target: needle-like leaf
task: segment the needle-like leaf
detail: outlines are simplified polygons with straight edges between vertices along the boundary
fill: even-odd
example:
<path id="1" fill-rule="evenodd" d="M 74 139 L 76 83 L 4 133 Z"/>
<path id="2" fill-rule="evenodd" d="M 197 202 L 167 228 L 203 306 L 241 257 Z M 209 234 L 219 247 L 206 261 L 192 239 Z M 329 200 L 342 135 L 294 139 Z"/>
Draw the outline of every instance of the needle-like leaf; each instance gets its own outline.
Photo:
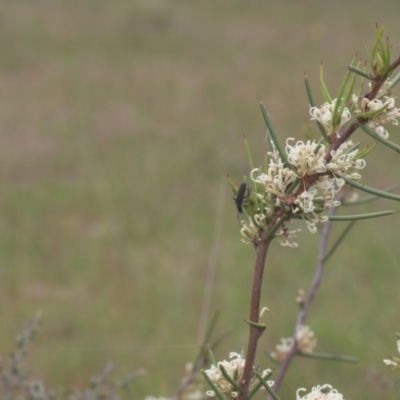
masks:
<path id="1" fill-rule="evenodd" d="M 264 120 L 265 123 L 268 129 L 268 133 L 270 138 L 279 154 L 284 164 L 291 169 L 294 170 L 294 167 L 288 162 L 286 154 L 280 143 L 274 130 L 268 114 L 266 109 L 263 103 L 260 100 L 260 106 Z"/>
<path id="2" fill-rule="evenodd" d="M 226 400 L 225 396 L 221 393 L 213 382 L 209 377 L 207 373 L 203 370 L 201 370 L 201 372 L 203 376 L 212 389 L 219 400 Z"/>
<path id="3" fill-rule="evenodd" d="M 350 221 L 375 218 L 376 218 L 390 215 L 396 212 L 394 211 L 381 211 L 379 212 L 370 213 L 351 215 L 337 215 L 331 216 L 330 215 L 329 220 L 334 221 Z"/>
<path id="4" fill-rule="evenodd" d="M 358 189 L 365 192 L 375 195 L 379 197 L 385 198 L 397 201 L 400 201 L 400 196 L 395 194 L 382 191 L 367 186 L 354 181 L 348 178 L 342 177 L 344 176 L 338 176 L 342 179 L 349 185 Z"/>
<path id="5" fill-rule="evenodd" d="M 353 221 L 348 224 L 348 225 L 343 231 L 331 248 L 327 253 L 323 259 L 324 264 L 330 257 L 331 257 L 338 247 L 343 240 L 350 231 L 357 221 Z"/>
<path id="6" fill-rule="evenodd" d="M 382 137 L 376 133 L 371 129 L 365 125 L 360 123 L 356 124 L 366 133 L 373 138 L 388 147 L 396 151 L 396 152 L 400 153 L 400 145 L 398 145 Z"/>

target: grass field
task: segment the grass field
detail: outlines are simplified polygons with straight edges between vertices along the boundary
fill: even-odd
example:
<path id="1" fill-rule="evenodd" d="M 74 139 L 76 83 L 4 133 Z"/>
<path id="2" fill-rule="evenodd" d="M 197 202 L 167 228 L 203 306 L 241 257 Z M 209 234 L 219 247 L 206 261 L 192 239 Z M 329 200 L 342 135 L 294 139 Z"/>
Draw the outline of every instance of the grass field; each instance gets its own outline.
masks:
<path id="1" fill-rule="evenodd" d="M 141 367 L 150 373 L 135 386 L 139 399 L 147 394 L 172 396 L 187 362 L 193 358 L 198 341 L 200 313 L 205 291 L 213 289 L 209 311 L 220 310 L 219 332 L 232 325 L 236 329 L 215 354 L 218 359 L 226 358 L 229 351 L 239 351 L 245 346 L 247 329 L 242 320 L 247 317 L 254 249 L 241 243 L 236 213 L 225 178 L 228 172 L 237 183 L 249 172 L 241 135 L 245 134 L 260 163 L 265 150 L 263 122 L 258 107 L 258 95 L 262 98 L 281 137 L 302 137 L 308 111 L 302 73 L 306 70 L 317 94 L 320 59 L 324 62 L 326 79 L 331 88 L 337 86 L 356 51 L 364 56 L 374 39 L 375 22 L 385 26 L 394 44 L 400 43 L 399 1 L 258 1 L 138 1 L 40 0 L 36 1 L 3 1 L 0 14 L 0 354 L 8 354 L 14 347 L 14 335 L 39 308 L 44 312 L 44 326 L 33 346 L 30 362 L 36 376 L 43 377 L 48 386 L 81 386 L 111 358 L 121 373 Z M 319 338 L 318 351 L 352 355 L 360 359 L 359 366 L 296 359 L 282 390 L 282 399 L 295 398 L 295 389 L 329 382 L 349 399 L 381 398 L 394 399 L 399 396 L 368 378 L 372 371 L 394 380 L 381 361 L 395 351 L 395 332 L 400 330 L 398 215 L 390 218 L 359 223 L 328 267 L 324 281 L 308 320 Z M 308 288 L 314 268 L 318 238 L 304 230 L 298 250 L 288 250 L 273 244 L 266 273 L 264 302 L 269 306 L 268 329 L 260 342 L 263 349 L 271 348 L 281 336 L 290 336 L 297 311 L 294 301 L 298 287 Z M 381 147 L 367 161 L 365 183 L 381 188 L 399 182 L 399 155 Z M 210 254 L 218 242 L 214 279 L 207 279 Z M 358 210 L 398 209 L 399 205 L 381 201 Z M 392 127 L 390 139 L 400 144 L 398 127 Z M 271 364 L 261 353 L 258 360 L 265 367 Z M 222 219 L 222 228 L 214 234 L 217 219 Z M 358 133 L 363 143 L 371 142 Z"/>

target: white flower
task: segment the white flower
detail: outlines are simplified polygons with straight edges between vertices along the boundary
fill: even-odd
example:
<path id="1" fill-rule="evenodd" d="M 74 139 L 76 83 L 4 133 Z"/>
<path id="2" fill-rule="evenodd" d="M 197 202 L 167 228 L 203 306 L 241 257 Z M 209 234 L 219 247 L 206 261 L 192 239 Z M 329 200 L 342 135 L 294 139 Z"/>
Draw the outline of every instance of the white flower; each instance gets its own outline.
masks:
<path id="1" fill-rule="evenodd" d="M 205 372 L 217 388 L 219 392 L 234 398 L 238 396 L 239 394 L 234 388 L 229 381 L 226 380 L 221 371 L 221 366 L 223 367 L 231 379 L 238 383 L 239 383 L 242 377 L 245 364 L 245 359 L 238 353 L 232 352 L 228 355 L 231 361 L 226 361 L 226 360 L 218 362 L 216 366 L 212 365 L 210 369 L 206 370 Z M 268 369 L 261 372 L 261 376 L 265 377 L 272 372 Z M 213 397 L 217 394 L 212 390 L 211 390 L 206 392 L 207 396 Z M 254 378 L 250 383 L 250 389 L 259 381 Z M 272 386 L 274 381 L 268 381 L 268 384 Z"/>
<path id="2" fill-rule="evenodd" d="M 290 337 L 291 338 L 281 338 L 279 343 L 276 346 L 276 350 L 272 352 L 271 351 L 271 356 L 279 362 L 283 362 L 285 359 L 287 355 L 292 348 L 294 344 L 294 339 Z"/>
<path id="3" fill-rule="evenodd" d="M 296 169 L 298 177 L 302 178 L 307 175 L 326 172 L 326 163 L 324 159 L 325 153 L 325 146 L 321 144 L 317 144 L 314 140 L 313 142 L 308 141 L 305 143 L 299 140 L 293 147 L 289 143 L 296 139 L 288 138 L 286 142 L 286 151 L 288 160 Z"/>
<path id="4" fill-rule="evenodd" d="M 315 120 L 322 124 L 329 134 L 335 133 L 345 124 L 350 120 L 351 116 L 349 109 L 345 107 L 342 112 L 341 119 L 338 125 L 333 126 L 333 114 L 335 107 L 337 99 L 333 99 L 332 103 L 325 102 L 320 108 L 316 107 L 311 107 L 310 110 L 311 120 Z"/>
<path id="5" fill-rule="evenodd" d="M 391 357 L 390 359 L 384 359 L 383 362 L 387 365 L 393 367 L 393 369 L 399 369 L 400 367 L 400 359 L 396 357 L 392 356 Z M 400 354 L 400 340 L 398 340 L 397 343 L 397 349 Z"/>
<path id="6" fill-rule="evenodd" d="M 232 352 L 228 355 L 231 361 L 226 361 L 226 360 L 218 362 L 217 365 L 212 365 L 210 369 L 206 370 L 205 372 L 221 393 L 226 394 L 232 397 L 235 397 L 239 394 L 233 390 L 235 388 L 224 377 L 221 371 L 221 365 L 230 377 L 236 381 L 239 382 L 242 376 L 245 363 L 245 359 L 241 357 L 239 353 Z M 207 395 L 211 397 L 215 397 L 215 392 L 211 390 L 206 392 Z"/>
<path id="7" fill-rule="evenodd" d="M 253 219 L 249 217 L 246 217 L 243 219 L 241 221 L 242 228 L 241 228 L 240 232 L 243 237 L 242 241 L 247 244 L 254 242 L 257 238 L 260 232 L 261 231 L 266 228 L 267 224 L 266 217 L 270 214 L 270 210 L 266 206 L 263 212 L 259 212 L 254 215 Z"/>
<path id="8" fill-rule="evenodd" d="M 301 325 L 300 325 L 297 330 L 296 335 L 296 339 L 298 348 L 300 352 L 305 353 L 312 353 L 317 343 L 317 338 L 316 338 L 314 333 L 310 328 L 309 326 Z"/>
<path id="9" fill-rule="evenodd" d="M 301 391 L 307 391 L 303 388 L 298 389 L 296 393 L 296 400 L 343 400 L 343 395 L 339 393 L 336 389 L 333 389 L 331 385 L 325 384 L 321 386 L 320 385 L 313 387 L 311 392 L 301 397 L 300 394 Z"/>
<path id="10" fill-rule="evenodd" d="M 303 353 L 312 353 L 317 343 L 317 339 L 314 333 L 309 326 L 300 325 L 297 329 L 297 331 L 295 336 L 298 350 Z M 286 357 L 288 352 L 293 348 L 295 342 L 293 338 L 289 337 L 290 338 L 281 338 L 279 343 L 276 345 L 276 349 L 271 354 L 273 358 L 280 362 L 284 361 Z"/>
<path id="11" fill-rule="evenodd" d="M 355 114 L 366 113 L 373 111 L 382 110 L 378 114 L 369 119 L 367 125 L 372 129 L 374 129 L 377 134 L 384 138 L 389 138 L 389 133 L 383 127 L 382 125 L 390 122 L 395 125 L 398 125 L 398 119 L 400 116 L 400 109 L 395 107 L 395 97 L 391 96 L 384 96 L 390 87 L 389 81 L 386 81 L 378 93 L 377 98 L 370 100 L 367 97 L 359 98 L 353 94 L 352 100 L 356 108 Z"/>
<path id="12" fill-rule="evenodd" d="M 366 163 L 364 159 L 355 159 L 358 153 L 358 149 L 350 150 L 354 145 L 352 141 L 350 140 L 340 145 L 336 151 L 334 150 L 331 151 L 331 161 L 327 165 L 327 170 L 333 173 L 338 173 L 347 177 L 355 177 L 354 173 L 352 174 L 345 174 L 348 169 L 351 168 L 361 169 L 365 167 Z"/>
<path id="13" fill-rule="evenodd" d="M 386 359 L 383 360 L 383 361 L 386 365 L 396 367 L 399 365 L 398 363 L 392 360 Z"/>
<path id="14" fill-rule="evenodd" d="M 295 168 L 286 168 L 278 153 L 275 149 L 268 153 L 270 159 L 267 173 L 260 172 L 258 168 L 252 170 L 250 176 L 253 181 L 264 186 L 264 193 L 257 193 L 257 200 L 263 203 L 265 209 L 242 221 L 241 233 L 244 238 L 245 243 L 252 243 L 268 227 L 268 217 L 272 214 L 271 210 L 280 208 L 287 212 L 288 210 L 300 217 L 304 220 L 309 231 L 314 234 L 317 230 L 317 224 L 326 222 L 328 218 L 320 212 L 330 208 L 340 206 L 340 202 L 336 197 L 345 183 L 340 175 L 353 179 L 358 179 L 362 176 L 356 172 L 349 172 L 349 169 L 361 169 L 365 167 L 365 160 L 357 159 L 358 149 L 355 149 L 352 141 L 348 141 L 341 144 L 338 149 L 331 151 L 331 160 L 326 164 L 326 147 L 313 141 L 290 143 L 295 139 L 289 138 L 286 143 L 286 150 L 288 162 Z M 282 246 L 297 247 L 297 243 L 287 240 L 296 237 L 298 230 L 290 230 L 286 227 L 293 221 L 289 218 L 275 234 Z M 307 177 L 315 174 L 320 174 L 308 189 L 304 183 Z"/>

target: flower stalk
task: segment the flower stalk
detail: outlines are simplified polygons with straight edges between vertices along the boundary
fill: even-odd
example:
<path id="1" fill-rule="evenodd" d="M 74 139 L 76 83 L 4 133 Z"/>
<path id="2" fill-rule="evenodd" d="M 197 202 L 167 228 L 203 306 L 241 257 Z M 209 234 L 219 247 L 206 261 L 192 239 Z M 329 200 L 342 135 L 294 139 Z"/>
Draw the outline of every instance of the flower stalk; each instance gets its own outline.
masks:
<path id="1" fill-rule="evenodd" d="M 256 258 L 250 304 L 250 321 L 258 324 L 260 317 L 260 307 L 261 291 L 266 258 L 270 242 L 259 238 L 256 248 Z M 246 400 L 248 393 L 251 380 L 253 373 L 253 367 L 257 351 L 258 341 L 265 329 L 250 324 L 249 329 L 249 335 L 246 356 L 246 360 L 244 369 L 240 384 L 243 390 L 239 395 L 239 400 Z"/>

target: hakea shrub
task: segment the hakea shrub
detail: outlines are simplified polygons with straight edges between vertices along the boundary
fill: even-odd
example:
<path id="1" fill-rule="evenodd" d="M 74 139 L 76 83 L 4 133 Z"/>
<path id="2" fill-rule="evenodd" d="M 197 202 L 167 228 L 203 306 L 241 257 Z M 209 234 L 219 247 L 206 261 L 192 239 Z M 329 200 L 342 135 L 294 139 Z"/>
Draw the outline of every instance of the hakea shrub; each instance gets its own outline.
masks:
<path id="1" fill-rule="evenodd" d="M 240 231 L 243 242 L 253 245 L 256 253 L 254 273 L 250 304 L 250 318 L 244 321 L 250 326 L 245 359 L 237 353 L 233 353 L 231 361 L 213 362 L 210 369 L 201 372 L 211 388 L 206 395 L 223 399 L 250 400 L 260 388 L 265 388 L 270 398 L 279 399 L 277 393 L 293 357 L 298 356 L 341 360 L 355 363 L 355 358 L 314 352 L 317 340 L 313 332 L 304 322 L 311 304 L 320 285 L 325 262 L 334 252 L 357 220 L 391 215 L 394 211 L 381 211 L 367 214 L 335 215 L 337 209 L 344 203 L 355 205 L 361 202 L 352 192 L 358 190 L 368 193 L 373 198 L 385 197 L 400 202 L 400 196 L 393 193 L 372 188 L 360 183 L 367 156 L 379 143 L 400 153 L 400 146 L 389 140 L 388 124 L 398 125 L 400 114 L 392 90 L 400 80 L 400 74 L 392 74 L 400 65 L 400 57 L 391 62 L 391 45 L 382 41 L 383 28 L 377 27 L 377 38 L 369 53 L 370 72 L 355 58 L 350 64 L 336 96 L 331 96 L 323 78 L 323 67 L 321 66 L 320 81 L 323 100 L 321 107 L 316 104 L 308 78 L 304 76 L 309 105 L 310 121 L 315 123 L 320 135 L 315 132 L 305 141 L 291 137 L 287 138 L 284 146 L 279 140 L 264 104 L 259 102 L 266 129 L 267 151 L 261 167 L 255 165 L 246 138 L 245 144 L 250 166 L 247 180 L 238 186 L 228 177 L 232 189 L 240 223 Z M 274 351 L 268 353 L 279 365 L 274 381 L 268 380 L 272 373 L 269 369 L 259 373 L 260 367 L 255 365 L 258 341 L 267 326 L 260 321 L 263 313 L 260 304 L 263 275 L 270 244 L 274 239 L 283 246 L 297 247 L 296 238 L 301 229 L 292 225 L 295 220 L 303 221 L 309 231 L 315 234 L 321 224 L 321 238 L 317 266 L 309 293 L 302 292 L 297 301 L 300 309 L 292 338 L 283 338 Z M 313 387 L 310 393 L 302 395 L 304 388 L 297 391 L 296 400 L 343 400 L 343 396 L 329 384 Z M 327 245 L 330 226 L 334 220 L 351 222 L 328 252 Z M 362 148 L 360 143 L 353 141 L 352 135 L 358 128 L 375 141 L 373 145 Z M 400 359 L 393 356 L 384 363 L 399 369 Z"/>

